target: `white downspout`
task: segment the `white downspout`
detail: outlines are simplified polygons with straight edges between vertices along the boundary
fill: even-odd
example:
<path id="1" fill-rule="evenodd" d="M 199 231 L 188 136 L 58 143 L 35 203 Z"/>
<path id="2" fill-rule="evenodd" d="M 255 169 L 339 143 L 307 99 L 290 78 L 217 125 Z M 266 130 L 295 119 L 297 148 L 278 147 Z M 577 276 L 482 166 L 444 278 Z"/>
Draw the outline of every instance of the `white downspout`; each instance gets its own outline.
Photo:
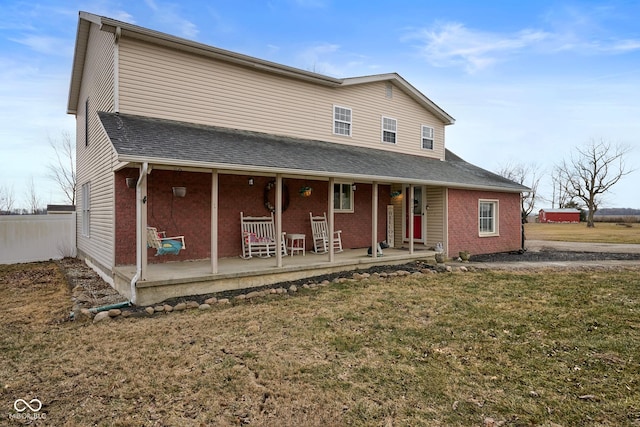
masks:
<path id="1" fill-rule="evenodd" d="M 114 101 L 114 112 L 118 113 L 120 109 L 119 102 L 119 47 L 119 43 L 121 36 L 121 27 L 117 26 L 115 31 L 114 54 L 114 88 L 113 92 L 114 96 L 113 103 Z"/>
<path id="2" fill-rule="evenodd" d="M 148 163 L 144 162 L 141 169 L 139 178 L 136 187 L 136 272 L 131 281 L 130 288 L 130 302 L 135 305 L 137 297 L 136 292 L 136 284 L 141 275 L 142 269 L 142 258 L 145 254 L 143 244 L 144 240 L 144 234 L 147 230 L 142 230 L 142 212 L 143 210 L 141 204 L 146 203 L 142 199 L 141 195 L 142 191 L 141 187 L 145 177 L 148 172 Z"/>

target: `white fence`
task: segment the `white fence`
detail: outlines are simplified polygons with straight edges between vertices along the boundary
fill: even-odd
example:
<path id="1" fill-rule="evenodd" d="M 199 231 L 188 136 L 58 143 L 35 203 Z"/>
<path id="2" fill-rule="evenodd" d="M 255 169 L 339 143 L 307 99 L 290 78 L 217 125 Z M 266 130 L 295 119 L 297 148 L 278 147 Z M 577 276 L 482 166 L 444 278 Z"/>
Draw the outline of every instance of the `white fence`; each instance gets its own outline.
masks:
<path id="1" fill-rule="evenodd" d="M 41 261 L 52 259 L 61 259 L 68 256 L 76 256 L 76 213 L 67 214 L 31 215 L 14 215 L 0 216 L 0 264 L 8 264 Z"/>

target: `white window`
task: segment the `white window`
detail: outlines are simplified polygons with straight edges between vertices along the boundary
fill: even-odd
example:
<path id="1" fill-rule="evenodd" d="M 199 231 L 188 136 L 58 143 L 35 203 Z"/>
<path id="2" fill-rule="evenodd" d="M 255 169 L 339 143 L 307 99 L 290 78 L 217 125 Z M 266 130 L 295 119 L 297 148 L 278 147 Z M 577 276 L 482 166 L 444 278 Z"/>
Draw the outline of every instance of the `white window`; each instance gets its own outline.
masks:
<path id="1" fill-rule="evenodd" d="M 493 236 L 498 235 L 498 200 L 479 200 L 479 232 L 480 236 Z"/>
<path id="2" fill-rule="evenodd" d="M 86 183 L 82 185 L 82 236 L 90 236 L 90 184 Z"/>
<path id="3" fill-rule="evenodd" d="M 433 150 L 434 146 L 434 129 L 431 127 L 423 125 L 422 128 L 422 149 Z"/>
<path id="4" fill-rule="evenodd" d="M 382 119 L 382 141 L 387 143 L 391 143 L 395 144 L 396 142 L 397 127 L 397 123 L 396 119 L 384 117 Z"/>
<path id="5" fill-rule="evenodd" d="M 334 183 L 334 210 L 337 212 L 354 212 L 353 203 L 353 189 L 351 183 Z"/>
<path id="6" fill-rule="evenodd" d="M 334 106 L 334 134 L 347 136 L 351 136 L 352 116 L 352 109 L 338 106 Z"/>

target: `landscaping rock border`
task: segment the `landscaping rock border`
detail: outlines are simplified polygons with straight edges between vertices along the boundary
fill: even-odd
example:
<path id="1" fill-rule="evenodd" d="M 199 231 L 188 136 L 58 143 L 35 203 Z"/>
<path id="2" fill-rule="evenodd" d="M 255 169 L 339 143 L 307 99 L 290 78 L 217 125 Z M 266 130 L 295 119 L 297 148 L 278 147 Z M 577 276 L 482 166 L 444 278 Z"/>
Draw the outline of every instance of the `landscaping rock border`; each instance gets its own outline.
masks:
<path id="1" fill-rule="evenodd" d="M 80 260 L 69 258 L 60 262 L 72 292 L 73 310 L 72 319 L 91 321 L 95 323 L 111 321 L 115 319 L 133 317 L 149 317 L 188 310 L 209 310 L 216 306 L 222 306 L 241 303 L 258 298 L 286 296 L 290 296 L 302 291 L 318 289 L 329 285 L 368 280 L 383 280 L 401 277 L 421 277 L 425 275 L 458 271 L 465 272 L 473 269 L 467 266 L 455 266 L 440 264 L 434 265 L 419 261 L 397 266 L 375 266 L 365 270 L 347 271 L 260 287 L 173 299 L 150 306 L 134 306 L 110 309 L 94 313 L 92 308 L 126 302 L 118 293 L 99 277 L 96 273 Z"/>

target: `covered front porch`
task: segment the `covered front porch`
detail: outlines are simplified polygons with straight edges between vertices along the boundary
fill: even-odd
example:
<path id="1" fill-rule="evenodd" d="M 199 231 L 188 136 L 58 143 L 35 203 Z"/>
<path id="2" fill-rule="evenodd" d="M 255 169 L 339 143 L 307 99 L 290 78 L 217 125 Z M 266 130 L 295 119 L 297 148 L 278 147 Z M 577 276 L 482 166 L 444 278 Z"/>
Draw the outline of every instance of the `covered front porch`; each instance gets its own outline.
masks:
<path id="1" fill-rule="evenodd" d="M 246 260 L 238 257 L 219 259 L 217 273 L 212 273 L 211 260 L 186 261 L 149 264 L 146 280 L 138 280 L 135 285 L 138 305 L 150 305 L 172 298 L 188 295 L 200 295 L 238 289 L 252 288 L 343 271 L 363 269 L 378 265 L 398 265 L 417 260 L 433 261 L 435 253 L 423 245 L 415 245 L 414 250 L 389 248 L 385 249 L 382 257 L 367 257 L 367 249 L 347 249 L 342 252 L 334 254 L 334 259 L 330 262 L 327 255 L 308 254 L 283 257 L 282 266 L 277 265 L 275 257 L 265 258 L 256 257 Z M 117 290 L 126 296 L 131 292 L 131 282 L 137 273 L 135 264 L 115 267 L 115 285 Z"/>

